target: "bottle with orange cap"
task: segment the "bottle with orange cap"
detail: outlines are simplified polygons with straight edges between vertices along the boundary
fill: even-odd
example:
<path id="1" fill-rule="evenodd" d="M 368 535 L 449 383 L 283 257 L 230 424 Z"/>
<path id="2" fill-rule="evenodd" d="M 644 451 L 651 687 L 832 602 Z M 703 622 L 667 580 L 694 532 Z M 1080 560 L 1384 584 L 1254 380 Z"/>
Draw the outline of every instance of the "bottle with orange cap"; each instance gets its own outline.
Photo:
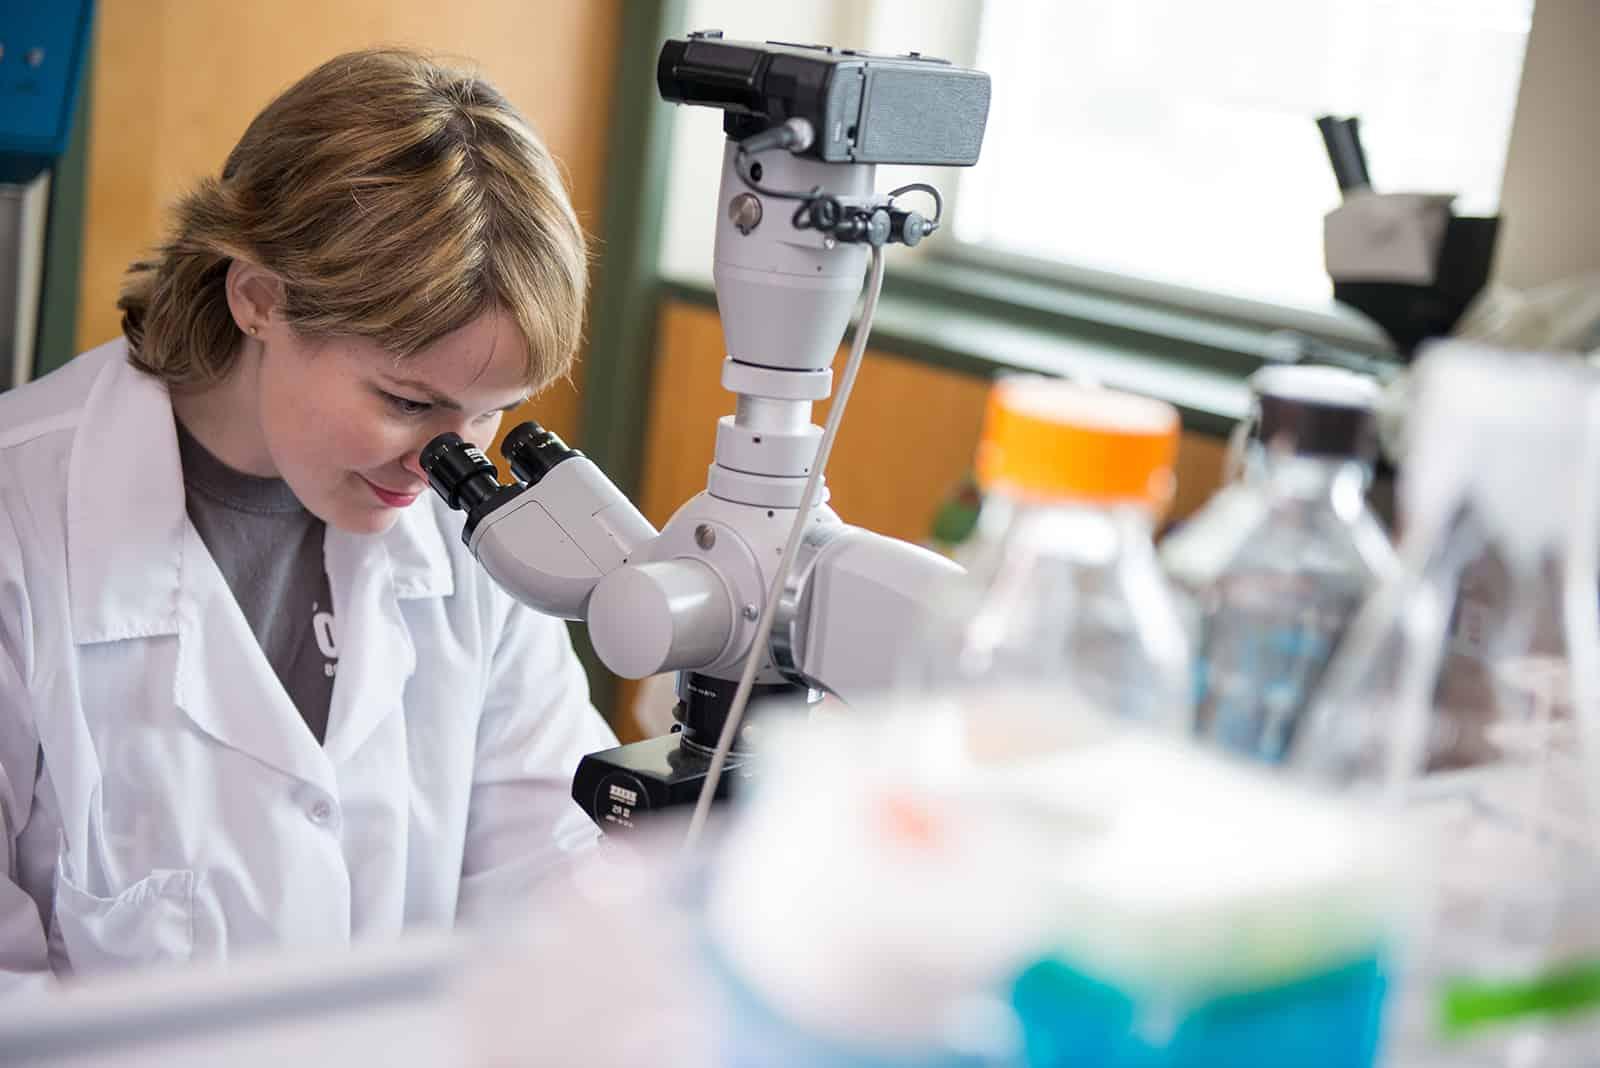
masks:
<path id="1" fill-rule="evenodd" d="M 1189 650 L 1180 617 L 1155 555 L 1151 534 L 1171 499 L 1180 419 L 1171 405 L 1129 394 L 1036 376 L 1014 376 L 997 382 L 989 401 L 976 469 L 984 495 L 975 536 L 963 553 L 970 575 L 965 594 L 946 606 L 906 656 L 908 682 L 915 687 L 940 689 L 1063 684 L 1073 698 L 1124 718 L 1187 727 L 1191 701 Z"/>

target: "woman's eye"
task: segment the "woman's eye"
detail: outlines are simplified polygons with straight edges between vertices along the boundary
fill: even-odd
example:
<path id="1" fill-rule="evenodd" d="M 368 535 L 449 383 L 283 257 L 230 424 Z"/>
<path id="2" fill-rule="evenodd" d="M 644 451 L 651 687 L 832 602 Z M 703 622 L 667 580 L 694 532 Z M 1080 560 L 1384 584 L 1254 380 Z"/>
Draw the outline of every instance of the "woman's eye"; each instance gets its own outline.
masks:
<path id="1" fill-rule="evenodd" d="M 433 407 L 430 403 L 413 400 L 384 392 L 383 396 L 390 406 L 402 415 L 411 416 L 421 415 L 429 411 Z"/>

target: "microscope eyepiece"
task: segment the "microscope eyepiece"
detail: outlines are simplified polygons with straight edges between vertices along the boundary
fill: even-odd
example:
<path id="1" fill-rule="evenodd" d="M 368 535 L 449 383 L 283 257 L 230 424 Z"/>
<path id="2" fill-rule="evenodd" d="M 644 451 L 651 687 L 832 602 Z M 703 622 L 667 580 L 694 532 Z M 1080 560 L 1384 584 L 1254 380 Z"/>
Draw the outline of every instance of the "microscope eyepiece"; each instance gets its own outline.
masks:
<path id="1" fill-rule="evenodd" d="M 583 455 L 570 447 L 557 435 L 532 420 L 518 425 L 507 433 L 501 445 L 501 453 L 508 462 L 515 477 L 530 486 L 535 485 L 559 463 Z"/>
<path id="2" fill-rule="evenodd" d="M 502 488 L 494 465 L 477 446 L 463 441 L 457 434 L 448 432 L 435 437 L 421 452 L 420 461 L 432 487 L 452 509 L 471 511 L 491 498 Z"/>

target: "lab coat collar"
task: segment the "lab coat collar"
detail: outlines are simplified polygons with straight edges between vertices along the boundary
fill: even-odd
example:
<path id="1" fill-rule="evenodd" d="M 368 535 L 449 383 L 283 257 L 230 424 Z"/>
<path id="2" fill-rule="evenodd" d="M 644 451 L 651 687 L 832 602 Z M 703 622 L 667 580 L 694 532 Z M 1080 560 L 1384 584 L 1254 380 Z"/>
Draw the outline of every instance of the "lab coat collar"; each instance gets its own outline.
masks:
<path id="1" fill-rule="evenodd" d="M 178 630 L 185 505 L 174 420 L 166 386 L 128 364 L 126 344 L 119 340 L 78 358 L 105 361 L 86 398 L 68 462 L 67 489 L 67 567 L 74 639 L 81 644 L 171 634 Z"/>

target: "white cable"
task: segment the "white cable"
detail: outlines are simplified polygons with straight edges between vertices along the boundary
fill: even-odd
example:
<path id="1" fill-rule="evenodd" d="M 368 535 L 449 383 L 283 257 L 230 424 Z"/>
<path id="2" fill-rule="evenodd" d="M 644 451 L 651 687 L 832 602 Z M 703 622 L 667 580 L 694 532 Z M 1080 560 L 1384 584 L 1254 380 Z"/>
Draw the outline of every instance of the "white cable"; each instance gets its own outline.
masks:
<path id="1" fill-rule="evenodd" d="M 684 850 L 692 850 L 701 836 L 725 764 L 739 730 L 759 667 L 767 649 L 779 599 L 816 503 L 826 466 L 865 351 L 883 279 L 884 259 L 881 247 L 872 246 L 870 271 L 859 323 L 799 506 L 757 625 L 752 645 L 704 780 L 684 843 Z"/>

